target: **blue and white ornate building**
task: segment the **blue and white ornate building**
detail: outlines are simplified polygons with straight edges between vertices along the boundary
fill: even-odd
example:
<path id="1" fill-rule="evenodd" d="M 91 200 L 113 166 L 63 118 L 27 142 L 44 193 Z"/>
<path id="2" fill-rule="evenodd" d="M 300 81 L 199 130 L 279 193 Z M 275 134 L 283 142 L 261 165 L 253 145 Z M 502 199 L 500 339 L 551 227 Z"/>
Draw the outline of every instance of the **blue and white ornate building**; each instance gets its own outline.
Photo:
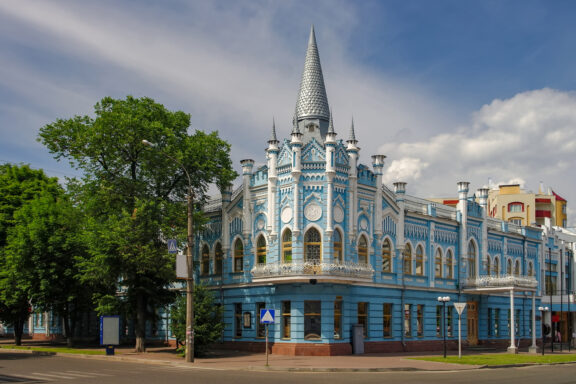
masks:
<path id="1" fill-rule="evenodd" d="M 396 182 L 392 190 L 382 183 L 385 155 L 373 155 L 371 165 L 360 164 L 357 135 L 353 122 L 344 140 L 338 138 L 331 117 L 315 36 L 312 28 L 291 132 L 280 136 L 273 125 L 267 149 L 267 164 L 258 168 L 252 159 L 242 160 L 242 184 L 237 190 L 228 189 L 204 207 L 211 221 L 206 231 L 196 238 L 196 271 L 198 281 L 214 289 L 224 308 L 226 327 L 223 341 L 237 348 L 264 349 L 264 326 L 259 323 L 260 309 L 275 309 L 276 319 L 270 330 L 273 354 L 347 354 L 355 351 L 411 351 L 442 348 L 444 334 L 454 348 L 458 335 L 458 315 L 452 302 L 468 303 L 462 315 L 462 337 L 466 344 L 499 344 L 514 352 L 520 344 L 536 349 L 536 338 L 540 333 L 539 320 L 541 265 L 544 250 L 541 228 L 517 226 L 486 217 L 488 189 L 471 192 L 467 182 L 456 183 L 460 202 L 453 208 L 408 195 L 405 182 Z M 451 297 L 445 310 L 438 297 Z"/>

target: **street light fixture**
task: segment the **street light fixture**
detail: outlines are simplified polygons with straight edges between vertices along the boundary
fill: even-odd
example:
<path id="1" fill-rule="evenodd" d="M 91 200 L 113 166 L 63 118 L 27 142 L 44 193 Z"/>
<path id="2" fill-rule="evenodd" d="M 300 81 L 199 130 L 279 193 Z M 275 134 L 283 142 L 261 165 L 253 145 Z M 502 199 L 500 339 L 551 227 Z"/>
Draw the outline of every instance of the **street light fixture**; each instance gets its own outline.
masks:
<path id="1" fill-rule="evenodd" d="M 441 297 L 441 296 L 437 298 L 438 302 L 441 302 L 443 305 L 443 334 L 443 346 L 444 358 L 448 357 L 447 356 L 446 334 L 446 302 L 450 302 L 450 298 L 451 297 L 447 296 Z"/>
<path id="2" fill-rule="evenodd" d="M 193 195 L 191 179 L 187 170 L 179 160 L 162 151 L 159 152 L 177 164 L 184 172 L 187 178 L 188 185 L 187 196 L 187 244 L 186 257 L 187 263 L 186 316 L 186 333 L 185 356 L 187 362 L 194 362 L 194 286 L 193 263 L 192 251 L 193 245 Z M 156 147 L 158 145 L 147 140 L 142 140 L 142 144 L 149 147 Z"/>
<path id="3" fill-rule="evenodd" d="M 542 334 L 542 355 L 544 355 L 545 343 L 545 330 L 544 315 L 549 309 L 548 307 L 544 306 L 545 307 L 541 306 L 538 309 L 541 313 Z"/>

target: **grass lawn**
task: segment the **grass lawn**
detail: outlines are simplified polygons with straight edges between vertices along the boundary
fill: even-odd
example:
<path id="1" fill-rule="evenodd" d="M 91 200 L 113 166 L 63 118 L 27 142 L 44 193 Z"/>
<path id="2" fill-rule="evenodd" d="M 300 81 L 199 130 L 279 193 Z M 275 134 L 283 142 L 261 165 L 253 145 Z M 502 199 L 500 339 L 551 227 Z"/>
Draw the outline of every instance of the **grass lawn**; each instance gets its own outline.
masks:
<path id="1" fill-rule="evenodd" d="M 513 354 L 501 353 L 499 354 L 465 355 L 464 354 L 460 360 L 457 356 L 448 356 L 444 358 L 441 356 L 419 357 L 414 359 L 419 360 L 472 365 L 490 365 L 488 366 L 515 364 L 532 363 L 540 364 L 568 362 L 576 362 L 576 354 L 545 354 L 544 356 L 531 354 Z"/>
<path id="2" fill-rule="evenodd" d="M 45 347 L 25 346 L 5 345 L 1 345 L 0 348 L 7 349 L 28 350 L 41 352 L 56 353 L 69 353 L 91 355 L 104 355 L 106 351 L 96 350 L 78 349 L 63 347 Z"/>

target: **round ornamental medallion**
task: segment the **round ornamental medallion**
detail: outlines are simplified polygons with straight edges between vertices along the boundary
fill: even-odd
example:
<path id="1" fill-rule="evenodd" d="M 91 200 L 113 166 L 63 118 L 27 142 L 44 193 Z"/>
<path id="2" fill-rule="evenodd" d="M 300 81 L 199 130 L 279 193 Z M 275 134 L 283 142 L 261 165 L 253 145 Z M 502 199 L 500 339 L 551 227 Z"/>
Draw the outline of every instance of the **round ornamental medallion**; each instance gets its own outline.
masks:
<path id="1" fill-rule="evenodd" d="M 283 223 L 289 223 L 292 218 L 293 212 L 291 207 L 285 207 L 282 211 L 281 215 L 281 219 Z"/>
<path id="2" fill-rule="evenodd" d="M 334 219 L 335 222 L 340 223 L 342 222 L 344 218 L 344 214 L 343 209 L 339 206 L 335 206 L 334 209 L 333 215 Z"/>
<path id="3" fill-rule="evenodd" d="M 311 221 L 316 221 L 320 219 L 322 215 L 322 209 L 318 204 L 312 203 L 307 205 L 304 211 L 304 214 L 307 219 Z"/>
<path id="4" fill-rule="evenodd" d="M 363 218 L 360 222 L 360 228 L 363 230 L 367 230 L 368 226 L 368 224 L 367 220 Z"/>
<path id="5" fill-rule="evenodd" d="M 257 227 L 260 231 L 261 230 L 263 229 L 265 224 L 263 219 L 261 217 L 257 222 Z"/>

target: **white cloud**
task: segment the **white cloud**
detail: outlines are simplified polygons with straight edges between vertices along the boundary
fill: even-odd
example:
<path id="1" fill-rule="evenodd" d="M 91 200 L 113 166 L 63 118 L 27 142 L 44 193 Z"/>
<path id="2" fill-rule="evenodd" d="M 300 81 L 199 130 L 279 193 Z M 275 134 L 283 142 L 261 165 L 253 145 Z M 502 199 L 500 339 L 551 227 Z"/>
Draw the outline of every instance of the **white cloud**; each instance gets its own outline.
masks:
<path id="1" fill-rule="evenodd" d="M 398 181 L 399 174 L 395 162 L 408 162 L 416 167 L 410 171 L 414 174 L 422 173 L 422 176 L 412 192 L 430 196 L 455 194 L 457 180 L 468 180 L 478 187 L 487 184 L 489 177 L 497 183 L 519 183 L 525 188 L 537 191 L 539 182 L 543 181 L 570 201 L 576 201 L 576 181 L 573 176 L 576 165 L 576 93 L 547 89 L 522 92 L 509 99 L 493 101 L 473 114 L 470 124 L 460 128 L 455 134 L 441 134 L 424 141 L 409 143 L 394 142 L 382 145 L 381 149 L 392 161 L 391 165 L 385 172 L 385 180 Z"/>

